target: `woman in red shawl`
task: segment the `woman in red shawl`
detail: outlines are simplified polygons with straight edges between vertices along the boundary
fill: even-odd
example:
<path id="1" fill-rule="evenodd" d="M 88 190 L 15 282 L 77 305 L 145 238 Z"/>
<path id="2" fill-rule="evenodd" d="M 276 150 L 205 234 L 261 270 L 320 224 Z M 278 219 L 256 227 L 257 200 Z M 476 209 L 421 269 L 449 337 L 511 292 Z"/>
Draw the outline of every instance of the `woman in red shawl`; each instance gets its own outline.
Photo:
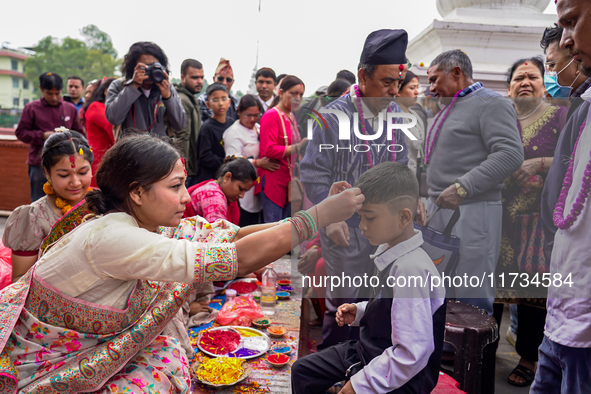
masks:
<path id="1" fill-rule="evenodd" d="M 238 199 L 243 197 L 246 192 L 252 188 L 253 184 L 257 179 L 256 171 L 253 165 L 246 158 L 227 157 L 218 171 L 217 180 L 210 180 L 204 181 L 188 189 L 188 191 L 191 196 L 191 203 L 186 205 L 185 217 L 190 217 L 198 215 L 212 223 L 220 219 L 228 220 L 234 224 L 238 225 L 240 214 L 238 203 Z"/>

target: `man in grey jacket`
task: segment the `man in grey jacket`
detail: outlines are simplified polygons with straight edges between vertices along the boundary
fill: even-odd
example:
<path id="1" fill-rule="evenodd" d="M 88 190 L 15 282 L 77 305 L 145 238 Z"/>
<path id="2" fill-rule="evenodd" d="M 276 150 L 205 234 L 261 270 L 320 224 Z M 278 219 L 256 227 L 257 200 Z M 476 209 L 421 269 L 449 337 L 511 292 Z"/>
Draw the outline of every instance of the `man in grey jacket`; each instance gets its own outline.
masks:
<path id="1" fill-rule="evenodd" d="M 199 104 L 195 95 L 201 92 L 204 85 L 204 73 L 202 63 L 194 59 L 185 59 L 181 65 L 181 84 L 174 84 L 182 103 L 187 119 L 186 125 L 181 129 L 167 132 L 170 136 L 174 135 L 177 140 L 176 144 L 186 161 L 187 178 L 186 183 L 187 188 L 196 184 L 197 164 L 197 156 L 196 147 L 197 137 L 202 124 Z"/>
<path id="2" fill-rule="evenodd" d="M 497 93 L 483 87 L 481 83 L 472 81 L 472 65 L 467 55 L 459 50 L 451 50 L 441 54 L 433 60 L 428 71 L 430 89 L 445 107 L 440 112 L 426 138 L 425 162 L 428 166 L 427 179 L 429 190 L 428 214 L 433 213 L 438 207 L 443 208 L 431 219 L 430 226 L 441 231 L 445 228 L 454 210 L 460 207 L 460 217 L 452 233 L 460 238 L 460 254 L 456 275 L 464 280 L 461 287 L 456 287 L 456 298 L 485 309 L 492 316 L 496 288 L 494 277 L 500 250 L 502 209 L 501 194 L 505 179 L 519 169 L 524 159 L 523 147 L 517 125 L 516 113 L 510 102 Z"/>
<path id="3" fill-rule="evenodd" d="M 156 44 L 149 42 L 138 42 L 131 46 L 129 52 L 125 55 L 122 67 L 124 78 L 113 81 L 108 90 L 106 100 L 106 116 L 110 123 L 116 126 L 122 125 L 122 130 L 133 129 L 143 132 L 149 132 L 163 137 L 167 137 L 165 120 L 165 116 L 173 130 L 180 130 L 185 126 L 186 116 L 181 101 L 174 88 L 169 82 L 166 70 L 168 61 L 166 55 Z M 160 82 L 154 82 L 147 73 L 148 66 L 159 62 L 164 72 L 164 79 Z"/>

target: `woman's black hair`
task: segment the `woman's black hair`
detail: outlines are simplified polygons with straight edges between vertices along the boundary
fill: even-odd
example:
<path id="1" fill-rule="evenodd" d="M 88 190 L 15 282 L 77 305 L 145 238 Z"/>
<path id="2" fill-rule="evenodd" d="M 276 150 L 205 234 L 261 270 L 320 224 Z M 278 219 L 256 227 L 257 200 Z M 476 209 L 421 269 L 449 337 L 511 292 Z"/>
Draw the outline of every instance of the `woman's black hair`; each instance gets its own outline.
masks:
<path id="1" fill-rule="evenodd" d="M 51 168 L 57 164 L 64 156 L 71 156 L 79 154 L 82 149 L 84 159 L 92 164 L 93 160 L 93 154 L 86 138 L 78 132 L 71 130 L 65 130 L 67 131 L 53 133 L 45 142 L 42 150 L 41 161 L 42 165 L 49 174 Z"/>
<path id="2" fill-rule="evenodd" d="M 262 114 L 263 108 L 261 103 L 259 99 L 257 99 L 254 95 L 250 94 L 246 94 L 241 98 L 238 105 L 237 112 L 243 112 L 247 110 L 248 108 L 256 106 Z"/>
<path id="3" fill-rule="evenodd" d="M 327 91 L 327 96 L 337 98 L 341 96 L 351 85 L 348 80 L 341 79 L 337 79 L 334 81 L 328 86 Z"/>
<path id="4" fill-rule="evenodd" d="M 140 187 L 148 191 L 157 182 L 167 177 L 173 170 L 180 157 L 179 152 L 168 143 L 155 136 L 145 133 L 129 134 L 117 142 L 113 147 L 109 149 L 103 157 L 95 176 L 98 189 L 91 190 L 86 196 L 86 200 L 90 209 L 97 214 L 104 214 L 110 211 L 116 211 L 125 212 L 133 216 L 134 210 L 130 198 L 130 193 Z"/>
<path id="5" fill-rule="evenodd" d="M 301 85 L 305 86 L 301 79 L 293 75 L 286 75 L 281 82 L 280 89 L 284 92 L 288 91 L 288 90 L 297 85 Z M 271 105 L 270 108 L 276 106 L 279 102 L 281 98 L 280 95 L 276 96 Z"/>
<path id="6" fill-rule="evenodd" d="M 107 78 L 99 82 L 100 83 L 93 93 L 90 99 L 84 103 L 83 107 L 82 116 L 82 121 L 85 122 L 86 111 L 91 104 L 95 102 L 99 102 L 104 103 L 106 99 L 104 92 L 107 91 L 110 85 L 113 81 L 118 78 L 110 77 L 112 78 Z"/>
<path id="7" fill-rule="evenodd" d="M 403 81 L 401 82 L 399 87 L 399 91 L 402 91 L 403 88 L 413 80 L 411 79 L 417 78 L 417 80 L 418 80 L 417 76 L 412 72 L 411 71 L 407 71 L 406 75 Z"/>
<path id="8" fill-rule="evenodd" d="M 156 44 L 152 42 L 135 42 L 130 48 L 128 52 L 124 57 L 121 69 L 122 74 L 123 74 L 127 80 L 133 78 L 134 70 L 140 57 L 145 54 L 154 56 L 167 72 L 168 74 L 168 61 L 167 57 L 161 48 Z"/>
<path id="9" fill-rule="evenodd" d="M 40 89 L 47 90 L 55 89 L 62 90 L 63 86 L 63 81 L 61 77 L 57 74 L 52 72 L 45 72 L 39 76 Z"/>
<path id="10" fill-rule="evenodd" d="M 507 85 L 510 86 L 512 78 L 517 68 L 522 65 L 529 62 L 533 63 L 539 70 L 542 77 L 543 77 L 545 72 L 544 63 L 543 59 L 539 56 L 535 56 L 537 57 L 527 58 L 521 59 L 516 61 L 507 72 Z"/>
<path id="11" fill-rule="evenodd" d="M 245 158 L 232 156 L 226 157 L 222 166 L 218 169 L 216 178 L 219 179 L 223 177 L 227 172 L 230 172 L 232 176 L 232 180 L 237 180 L 243 182 L 253 182 L 257 180 L 258 176 L 255 168 L 249 160 Z"/>

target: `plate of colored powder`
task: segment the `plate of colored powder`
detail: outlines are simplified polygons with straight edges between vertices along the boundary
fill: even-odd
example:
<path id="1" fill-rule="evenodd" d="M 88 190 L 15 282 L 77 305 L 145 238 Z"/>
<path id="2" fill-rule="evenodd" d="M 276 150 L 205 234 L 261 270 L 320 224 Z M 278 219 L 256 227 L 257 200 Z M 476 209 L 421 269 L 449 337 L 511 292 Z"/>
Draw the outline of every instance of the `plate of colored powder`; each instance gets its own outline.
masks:
<path id="1" fill-rule="evenodd" d="M 222 357 L 218 358 L 213 358 L 201 363 L 197 363 L 193 365 L 193 370 L 199 382 L 212 387 L 219 388 L 228 387 L 236 384 L 247 378 L 251 372 L 251 368 L 245 361 L 234 358 Z"/>
<path id="2" fill-rule="evenodd" d="M 209 356 L 216 357 L 224 357 L 224 356 L 236 358 L 247 359 L 258 357 L 266 353 L 271 344 L 269 337 L 260 331 L 249 327 L 227 326 L 229 327 L 218 327 L 210 329 L 202 333 L 198 340 L 198 345 L 199 349 Z M 224 334 L 216 334 L 223 331 L 235 333 L 237 336 L 231 336 Z M 213 341 L 218 338 L 222 338 L 217 342 Z"/>

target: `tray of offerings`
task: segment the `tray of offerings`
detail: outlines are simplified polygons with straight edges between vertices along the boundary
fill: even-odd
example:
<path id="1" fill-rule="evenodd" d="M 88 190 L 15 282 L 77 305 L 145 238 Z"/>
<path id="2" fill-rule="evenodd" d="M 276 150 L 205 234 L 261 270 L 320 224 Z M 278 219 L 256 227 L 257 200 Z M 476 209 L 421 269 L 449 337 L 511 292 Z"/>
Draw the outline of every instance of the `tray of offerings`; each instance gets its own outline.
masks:
<path id="1" fill-rule="evenodd" d="M 201 333 L 198 338 L 197 343 L 200 350 L 206 354 L 213 357 L 234 357 L 244 359 L 249 359 L 258 357 L 266 353 L 271 344 L 269 337 L 260 331 L 250 327 L 230 326 L 223 326 L 209 329 Z"/>

